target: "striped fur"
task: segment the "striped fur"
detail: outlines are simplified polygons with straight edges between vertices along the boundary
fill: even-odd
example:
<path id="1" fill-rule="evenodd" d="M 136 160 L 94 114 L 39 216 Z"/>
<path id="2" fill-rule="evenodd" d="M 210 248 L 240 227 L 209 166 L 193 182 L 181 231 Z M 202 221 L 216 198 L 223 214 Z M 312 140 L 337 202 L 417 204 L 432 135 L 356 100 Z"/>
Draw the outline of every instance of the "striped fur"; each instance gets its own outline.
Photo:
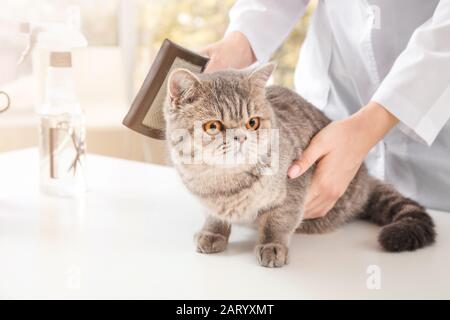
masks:
<path id="1" fill-rule="evenodd" d="M 204 227 L 197 236 L 197 250 L 206 253 L 225 250 L 232 223 L 253 223 L 259 228 L 259 237 L 255 250 L 259 263 L 267 267 L 279 267 L 287 263 L 289 240 L 294 232 L 309 233 L 325 233 L 354 218 L 362 218 L 383 226 L 379 238 L 380 245 L 387 251 L 413 250 L 433 243 L 435 236 L 433 221 L 424 208 L 414 201 L 403 196 L 391 187 L 369 176 L 363 164 L 344 194 L 329 213 L 323 218 L 303 221 L 303 203 L 306 190 L 310 182 L 314 167 L 297 179 L 289 180 L 286 176 L 288 167 L 299 151 L 304 150 L 313 136 L 330 122 L 324 114 L 291 90 L 277 86 L 263 87 L 275 66 L 268 64 L 255 71 L 242 71 L 230 70 L 207 74 L 195 75 L 183 70 L 176 70 L 177 77 L 171 77 L 169 88 L 176 88 L 173 92 L 169 89 L 170 99 L 165 108 L 169 146 L 174 164 L 187 188 L 207 207 L 207 217 Z M 175 150 L 179 139 L 170 139 L 170 133 L 185 128 L 192 136 L 194 121 L 220 120 L 227 128 L 242 128 L 248 118 L 256 115 L 263 119 L 260 129 L 279 129 L 280 134 L 278 155 L 271 149 L 271 157 L 279 157 L 279 170 L 272 175 L 261 175 L 261 169 L 268 165 L 264 162 L 226 166 L 202 163 L 186 164 L 180 162 L 179 154 Z M 229 142 L 219 134 L 214 140 L 222 143 L 225 150 Z M 200 145 L 193 144 L 190 155 L 194 155 Z M 211 145 L 212 141 L 200 141 L 201 146 Z M 260 134 L 257 143 L 267 143 Z M 184 77 L 188 81 L 180 81 Z M 182 87 L 188 82 L 188 87 Z"/>
<path id="2" fill-rule="evenodd" d="M 430 244 L 434 242 L 436 234 L 434 228 L 434 224 L 431 218 L 426 212 L 425 208 L 413 200 L 403 196 L 390 186 L 379 182 L 375 184 L 368 202 L 361 217 L 369 220 L 383 227 L 379 235 L 379 242 L 388 251 L 397 251 L 414 250 Z"/>

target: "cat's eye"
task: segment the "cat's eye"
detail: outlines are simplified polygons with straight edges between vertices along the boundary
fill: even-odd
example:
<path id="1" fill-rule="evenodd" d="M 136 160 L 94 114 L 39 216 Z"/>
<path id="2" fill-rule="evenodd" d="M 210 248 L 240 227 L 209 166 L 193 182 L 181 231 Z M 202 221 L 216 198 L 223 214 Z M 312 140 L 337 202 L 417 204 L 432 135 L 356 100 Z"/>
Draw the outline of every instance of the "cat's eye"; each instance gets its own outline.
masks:
<path id="1" fill-rule="evenodd" d="M 223 126 L 221 122 L 217 120 L 212 120 L 214 121 L 210 121 L 203 124 L 203 130 L 210 135 L 216 135 L 222 131 Z"/>
<path id="2" fill-rule="evenodd" d="M 246 128 L 249 130 L 257 130 L 259 128 L 260 124 L 260 118 L 258 117 L 251 117 L 246 124 Z"/>

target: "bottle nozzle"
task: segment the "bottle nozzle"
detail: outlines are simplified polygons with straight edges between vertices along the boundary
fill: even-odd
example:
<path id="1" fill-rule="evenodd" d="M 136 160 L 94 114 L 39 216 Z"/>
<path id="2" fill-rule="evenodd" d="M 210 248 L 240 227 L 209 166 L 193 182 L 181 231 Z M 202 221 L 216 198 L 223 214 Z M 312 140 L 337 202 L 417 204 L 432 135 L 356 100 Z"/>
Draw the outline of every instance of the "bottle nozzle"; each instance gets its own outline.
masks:
<path id="1" fill-rule="evenodd" d="M 27 46 L 26 47 L 22 53 L 17 63 L 17 66 L 20 66 L 27 58 L 33 50 L 36 45 L 39 33 L 43 31 L 43 28 L 40 27 L 32 28 L 30 33 L 30 24 L 28 23 L 22 23 L 20 26 L 20 31 L 24 33 L 29 33 L 29 37 Z"/>

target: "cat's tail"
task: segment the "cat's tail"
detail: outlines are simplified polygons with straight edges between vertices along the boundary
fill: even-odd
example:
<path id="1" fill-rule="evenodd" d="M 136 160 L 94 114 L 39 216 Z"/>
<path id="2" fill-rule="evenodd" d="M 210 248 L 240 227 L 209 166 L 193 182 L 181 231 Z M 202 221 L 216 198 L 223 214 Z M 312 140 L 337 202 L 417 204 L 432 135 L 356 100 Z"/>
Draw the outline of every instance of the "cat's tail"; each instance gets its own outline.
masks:
<path id="1" fill-rule="evenodd" d="M 435 241 L 436 234 L 433 220 L 423 207 L 414 200 L 407 198 L 402 195 L 392 187 L 379 181 L 374 181 L 374 186 L 364 213 L 362 217 L 382 226 L 378 241 L 385 250 L 394 252 L 415 250 L 431 244 Z"/>

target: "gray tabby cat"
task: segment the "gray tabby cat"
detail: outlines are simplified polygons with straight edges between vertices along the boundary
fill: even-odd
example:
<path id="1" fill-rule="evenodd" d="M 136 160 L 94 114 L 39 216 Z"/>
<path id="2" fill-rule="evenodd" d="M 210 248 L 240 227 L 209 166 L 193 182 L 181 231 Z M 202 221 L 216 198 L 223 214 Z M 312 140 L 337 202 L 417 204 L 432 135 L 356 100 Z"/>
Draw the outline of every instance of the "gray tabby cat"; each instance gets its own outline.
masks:
<path id="1" fill-rule="evenodd" d="M 266 87 L 266 83 L 274 69 L 274 64 L 267 64 L 255 70 L 230 70 L 207 74 L 194 74 L 184 69 L 177 69 L 171 73 L 168 84 L 168 100 L 165 107 L 168 143 L 174 165 L 188 189 L 199 198 L 208 210 L 203 228 L 196 236 L 197 250 L 202 253 L 216 253 L 226 249 L 232 222 L 257 224 L 259 235 L 255 249 L 258 262 L 264 267 L 281 267 L 287 263 L 289 243 L 294 232 L 307 233 L 322 233 L 330 231 L 354 218 L 367 219 L 383 227 L 379 236 L 380 245 L 387 251 L 401 251 L 418 249 L 434 242 L 435 234 L 433 221 L 422 206 L 413 200 L 404 197 L 390 186 L 368 175 L 366 168 L 362 166 L 344 194 L 325 217 L 311 220 L 302 220 L 304 199 L 314 168 L 309 170 L 299 178 L 291 180 L 287 178 L 287 169 L 300 151 L 305 149 L 312 137 L 330 121 L 324 114 L 291 90 L 277 86 Z M 225 154 L 233 159 L 244 158 L 252 152 L 256 152 L 257 161 L 223 161 Z M 271 137 L 263 132 L 279 132 L 277 149 L 271 142 Z M 266 171 L 274 162 L 279 170 Z M 261 146 L 265 146 L 264 154 L 257 150 Z"/>

